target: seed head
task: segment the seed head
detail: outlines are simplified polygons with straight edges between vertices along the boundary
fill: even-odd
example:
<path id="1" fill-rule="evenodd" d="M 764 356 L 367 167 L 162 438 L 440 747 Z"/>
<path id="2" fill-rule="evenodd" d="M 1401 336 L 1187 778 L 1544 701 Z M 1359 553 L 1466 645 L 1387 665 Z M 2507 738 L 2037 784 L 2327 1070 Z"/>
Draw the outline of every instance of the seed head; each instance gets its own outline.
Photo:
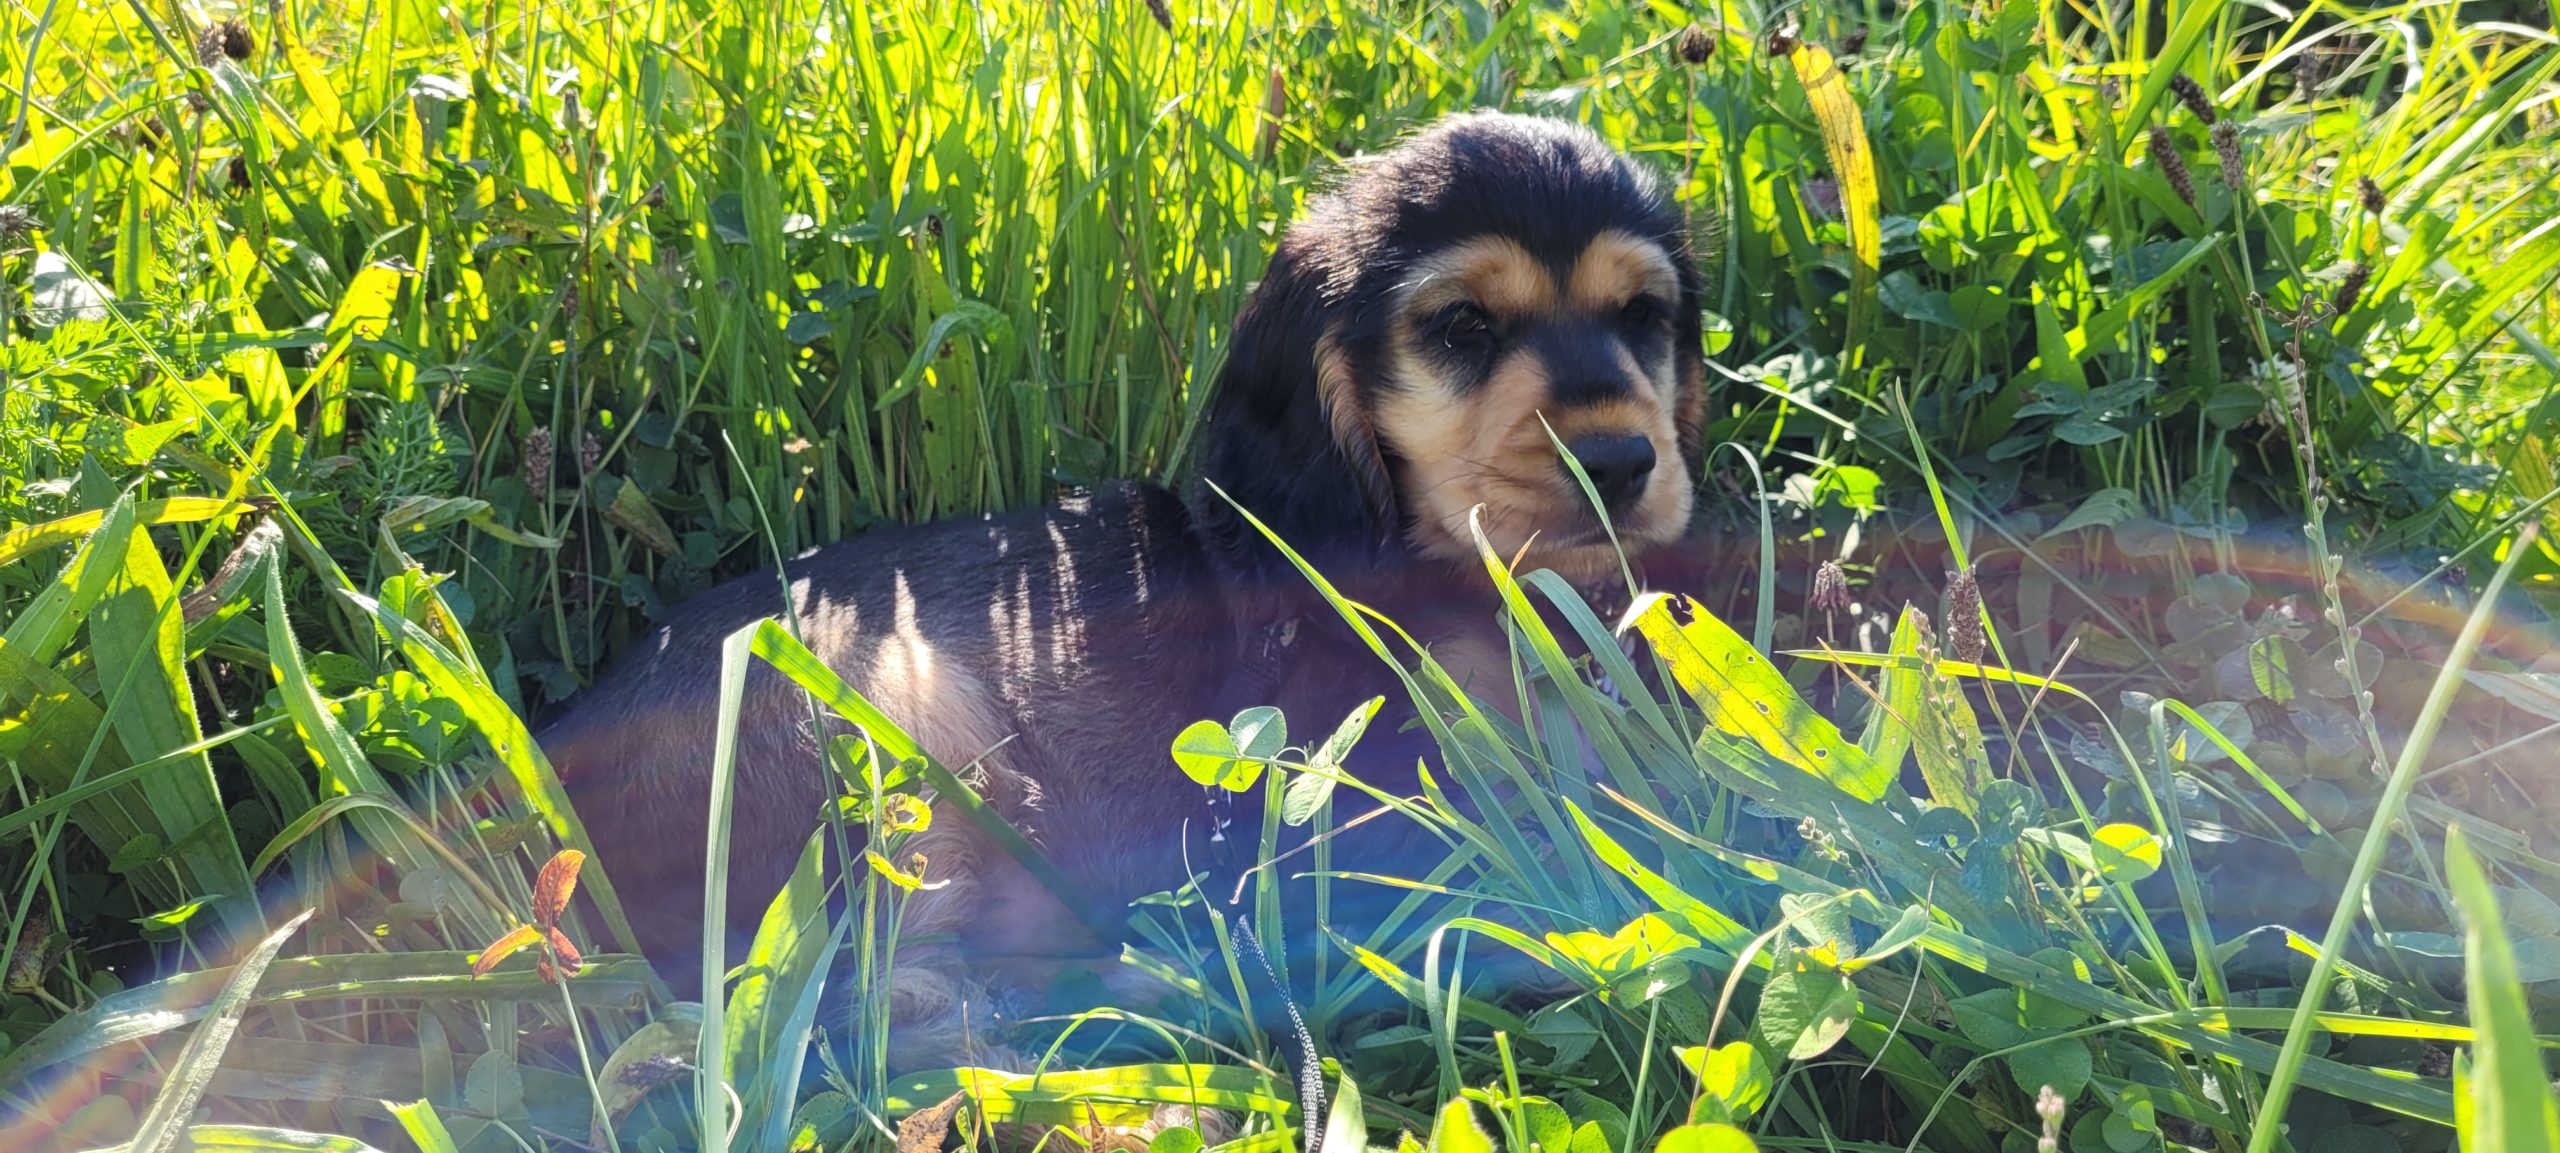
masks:
<path id="1" fill-rule="evenodd" d="M 2245 191 L 2247 176 L 2237 125 L 2225 119 L 2212 125 L 2210 139 L 2218 157 L 2223 181 L 2234 193 Z"/>
<path id="2" fill-rule="evenodd" d="M 2179 197 L 2193 208 L 2197 203 L 2192 178 L 2166 127 L 2155 126 L 2149 132 L 2149 154 Z"/>
<path id="3" fill-rule="evenodd" d="M 228 185 L 235 193 L 247 190 L 250 184 L 248 168 L 243 157 L 236 155 L 228 160 L 224 167 L 224 174 Z"/>
<path id="4" fill-rule="evenodd" d="M 1712 56 L 1716 40 L 1703 26 L 1692 24 L 1683 29 L 1676 38 L 1675 45 L 1676 52 L 1681 60 L 1691 65 L 1703 64 Z"/>
<path id="5" fill-rule="evenodd" d="M 1947 624 L 1950 653 L 1963 663 L 1978 664 L 1985 650 L 1986 637 L 1982 620 L 1982 605 L 1979 584 L 1970 569 L 1951 574 L 1947 594 L 1949 618 Z"/>
<path id="6" fill-rule="evenodd" d="M 233 19 L 220 24 L 221 48 L 223 55 L 234 61 L 245 61 L 255 50 L 255 38 L 244 21 Z"/>
<path id="7" fill-rule="evenodd" d="M 2067 1103 L 2051 1085 L 2043 1085 L 2038 1095 L 2035 1109 L 2041 1123 L 2041 1130 L 2037 1145 L 2039 1153 L 2054 1153 L 2058 1150 L 2062 1123 Z"/>
<path id="8" fill-rule="evenodd" d="M 36 228 L 36 217 L 32 210 L 21 204 L 0 204 L 0 245 L 25 239 Z"/>
<path id="9" fill-rule="evenodd" d="M 1848 32 L 1840 46 L 1842 55 L 1856 55 L 1862 52 L 1868 41 L 1869 31 L 1865 25 L 1859 25 Z"/>
<path id="10" fill-rule="evenodd" d="M 593 474 L 601 464 L 603 453 L 603 446 L 593 429 L 583 431 L 579 451 L 579 463 L 581 478 Z"/>
<path id="11" fill-rule="evenodd" d="M 2371 274 L 2370 267 L 2360 261 L 2350 265 L 2333 298 L 2332 313 L 2343 316 L 2356 306 Z"/>
<path id="12" fill-rule="evenodd" d="M 1836 560 L 1826 560 L 1816 570 L 1811 598 L 1811 608 L 1828 613 L 1840 611 L 1849 607 L 1850 599 L 1845 572 Z"/>
<path id="13" fill-rule="evenodd" d="M 523 478 L 528 487 L 538 492 L 547 490 L 554 468 L 554 438 L 550 428 L 537 426 L 524 436 L 520 445 L 520 462 Z"/>
<path id="14" fill-rule="evenodd" d="M 2357 192 L 2360 206 L 2368 213 L 2377 216 L 2383 215 L 2387 210 L 2387 200 L 2376 182 L 2368 176 L 2360 176 L 2357 180 Z"/>
<path id="15" fill-rule="evenodd" d="M 194 44 L 195 57 L 199 65 L 209 68 L 224 57 L 224 42 L 223 24 L 206 25 L 198 34 Z"/>
<path id="16" fill-rule="evenodd" d="M 2210 125 L 2217 123 L 2217 115 L 2205 92 L 2193 78 L 2183 73 L 2172 74 L 2169 84 L 2174 94 L 2203 123 Z"/>
<path id="17" fill-rule="evenodd" d="M 1146 6 L 1151 15 L 1161 28 L 1169 32 L 1173 30 L 1173 19 L 1167 0 L 1146 0 Z"/>
<path id="18" fill-rule="evenodd" d="M 693 1074 L 693 1067 L 677 1056 L 662 1053 L 637 1060 L 623 1069 L 618 1079 L 627 1086 L 644 1090 L 684 1080 Z"/>
<path id="19" fill-rule="evenodd" d="M 2298 87 L 2308 95 L 2316 95 L 2328 77 L 2328 65 L 2325 57 L 2317 53 L 2305 52 L 2296 57 L 2295 77 Z"/>

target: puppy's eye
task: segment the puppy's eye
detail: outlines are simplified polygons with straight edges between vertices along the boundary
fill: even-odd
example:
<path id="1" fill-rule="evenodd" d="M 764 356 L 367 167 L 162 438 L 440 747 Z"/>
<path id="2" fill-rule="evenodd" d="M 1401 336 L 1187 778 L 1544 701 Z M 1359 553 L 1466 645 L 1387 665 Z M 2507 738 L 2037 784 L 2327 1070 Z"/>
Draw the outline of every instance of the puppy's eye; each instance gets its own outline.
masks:
<path id="1" fill-rule="evenodd" d="M 1460 303 L 1445 309 L 1438 317 L 1436 328 L 1444 344 L 1453 349 L 1480 350 L 1491 347 L 1495 340 L 1492 317 L 1483 309 L 1471 303 Z"/>
<path id="2" fill-rule="evenodd" d="M 1659 328 L 1668 321 L 1670 314 L 1668 308 L 1657 298 L 1650 296 L 1636 296 L 1620 307 L 1619 321 L 1629 331 L 1648 331 Z"/>

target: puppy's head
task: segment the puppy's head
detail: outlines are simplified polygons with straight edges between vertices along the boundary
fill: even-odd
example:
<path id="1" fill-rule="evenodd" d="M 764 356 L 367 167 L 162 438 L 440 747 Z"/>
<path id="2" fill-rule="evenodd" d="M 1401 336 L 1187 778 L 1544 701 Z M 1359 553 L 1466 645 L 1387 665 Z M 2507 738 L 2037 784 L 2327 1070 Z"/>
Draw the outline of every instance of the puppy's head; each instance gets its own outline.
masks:
<path id="1" fill-rule="evenodd" d="M 1403 556 L 1465 562 L 1476 554 L 1466 518 L 1480 504 L 1491 545 L 1506 557 L 1529 545 L 1528 567 L 1551 567 L 1577 581 L 1615 570 L 1615 555 L 1590 499 L 1554 448 L 1560 439 L 1587 471 L 1621 543 L 1631 552 L 1675 538 L 1687 525 L 1703 395 L 1697 280 L 1679 214 L 1650 175 L 1571 122 L 1499 114 L 1452 116 L 1394 149 L 1359 163 L 1290 230 L 1240 317 L 1209 415 L 1203 474 L 1317 563 L 1368 564 Z M 1262 548 L 1258 535 L 1212 496 L 1201 510 L 1215 540 L 1244 556 Z"/>

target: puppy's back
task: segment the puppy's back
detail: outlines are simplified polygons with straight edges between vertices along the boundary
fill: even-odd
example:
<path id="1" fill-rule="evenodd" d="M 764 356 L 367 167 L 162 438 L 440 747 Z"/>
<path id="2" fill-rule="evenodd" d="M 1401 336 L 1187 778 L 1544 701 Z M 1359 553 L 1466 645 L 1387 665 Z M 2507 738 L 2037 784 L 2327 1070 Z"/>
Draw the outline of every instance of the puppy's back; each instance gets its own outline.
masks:
<path id="1" fill-rule="evenodd" d="M 1206 671 L 1223 667 L 1230 632 L 1180 499 L 1158 486 L 1121 483 L 1038 510 L 880 530 L 821 549 L 715 587 L 686 602 L 545 729 L 538 739 L 564 780 L 653 960 L 687 969 L 699 947 L 710 772 L 716 734 L 721 641 L 765 616 L 782 617 L 822 661 L 954 769 L 996 749 L 1056 802 L 1125 795 L 1133 782 L 1093 779 L 1113 765 L 1137 773 L 1124 754 L 1171 716 L 1176 727 L 1207 701 Z M 740 723 L 730 842 L 731 925 L 749 929 L 790 870 L 830 794 L 819 735 L 849 731 L 830 716 L 818 719 L 798 689 L 760 660 L 750 668 Z"/>

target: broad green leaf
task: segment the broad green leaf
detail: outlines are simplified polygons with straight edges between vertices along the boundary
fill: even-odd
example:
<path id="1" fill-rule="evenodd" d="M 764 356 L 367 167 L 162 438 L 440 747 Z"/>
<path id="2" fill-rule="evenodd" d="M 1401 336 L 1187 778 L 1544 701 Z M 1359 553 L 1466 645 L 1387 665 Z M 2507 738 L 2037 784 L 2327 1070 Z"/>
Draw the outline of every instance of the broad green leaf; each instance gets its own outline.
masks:
<path id="1" fill-rule="evenodd" d="M 2261 695 L 2278 704 L 2290 704 L 2299 694 L 2297 679 L 2305 657 L 2300 646 L 2289 638 L 2280 635 L 2259 638 L 2249 646 L 2247 658 L 2252 681 Z"/>
<path id="2" fill-rule="evenodd" d="M 2099 828 L 2090 843 L 2093 867 L 2102 880 L 2129 883 L 2138 881 L 2157 871 L 2163 863 L 2163 850 L 2158 840 L 2150 831 L 2129 823 L 2114 823 Z"/>
<path id="3" fill-rule="evenodd" d="M 1438 1113 L 1427 1149 L 1431 1153 L 1495 1153 L 1492 1141 L 1476 1120 L 1472 1103 L 1463 1097 L 1454 1097 L 1447 1102 Z"/>
<path id="4" fill-rule="evenodd" d="M 696 1002 L 670 1006 L 656 1019 L 642 1026 L 618 1045 L 599 1071 L 596 1080 L 604 1115 L 590 1133 L 591 1145 L 606 1147 L 602 1131 L 605 1121 L 618 1126 L 654 1085 L 648 1079 L 628 1077 L 626 1073 L 645 1062 L 687 1061 L 699 1045 L 700 1013 Z"/>
<path id="5" fill-rule="evenodd" d="M 1677 1055 L 1699 1080 L 1701 1089 L 1721 1102 L 1734 1118 L 1747 1119 L 1767 1101 L 1774 1086 L 1774 1075 L 1758 1048 L 1749 1041 L 1735 1041 L 1711 1050 L 1700 1047 L 1679 1049 Z"/>
<path id="6" fill-rule="evenodd" d="M 1731 1125 L 1721 1124 L 1682 1125 L 1666 1133 L 1656 1148 L 1656 1153 L 1756 1153 L 1757 1147 L 1747 1134 Z"/>
<path id="7" fill-rule="evenodd" d="M 88 631 L 107 720 L 127 757 L 158 762 L 161 767 L 141 779 L 136 789 L 179 868 L 186 891 L 154 898 L 156 904 L 173 905 L 192 898 L 217 898 L 224 925 L 246 942 L 265 929 L 245 861 L 231 832 L 195 708 L 195 691 L 187 672 L 184 624 L 169 575 L 148 532 L 137 528 L 127 537 L 123 557 L 88 617 Z"/>
<path id="8" fill-rule="evenodd" d="M 2050 1086 L 2067 1101 L 2075 1099 L 2087 1086 L 2094 1070 L 2093 1056 L 2087 1042 L 2078 1038 L 2059 1038 L 2041 1042 L 2008 1054 L 2004 1059 L 2013 1081 L 2023 1092 L 2033 1095 L 2043 1086 Z"/>
<path id="9" fill-rule="evenodd" d="M 1227 726 L 1210 719 L 1192 723 L 1178 735 L 1172 745 L 1172 758 L 1185 775 L 1200 785 L 1221 787 L 1233 792 L 1245 792 L 1258 780 L 1264 765 L 1243 759 Z"/>
<path id="10" fill-rule="evenodd" d="M 1788 1060 L 1802 1061 L 1818 1057 L 1836 1045 L 1857 1019 L 1860 1001 L 1858 990 L 1845 973 L 1799 952 L 1781 960 L 1762 990 L 1755 1027 L 1772 1048 Z"/>
<path id="11" fill-rule="evenodd" d="M 1860 953 L 1853 964 L 1847 967 L 1854 971 L 1891 957 L 1918 942 L 1931 925 L 1930 908 L 1926 905 L 1913 905 L 1905 908 L 1899 918 L 1890 926 L 1867 948 Z"/>
<path id="12" fill-rule="evenodd" d="M 1605 978 L 1627 974 L 1684 949 L 1696 948 L 1699 941 L 1674 929 L 1658 914 L 1647 913 L 1634 919 L 1612 934 L 1584 931 L 1546 934 L 1546 944 L 1560 956 L 1577 962 Z"/>
<path id="13" fill-rule="evenodd" d="M 1700 705 L 1716 728 L 1740 738 L 1865 802 L 1880 799 L 1892 781 L 1891 767 L 1879 767 L 1862 748 L 1843 739 L 1835 726 L 1806 703 L 1767 660 L 1738 634 L 1686 596 L 1649 596 L 1636 613 L 1637 627 L 1670 666 L 1675 680 Z"/>
<path id="14" fill-rule="evenodd" d="M 2043 540 L 2089 528 L 2111 527 L 2139 511 L 2138 497 L 2130 488 L 2110 487 L 2093 493 L 2061 521 L 2037 538 Z"/>
<path id="15" fill-rule="evenodd" d="M 1232 743 L 1241 756 L 1262 759 L 1274 758 L 1288 745 L 1285 719 L 1278 709 L 1268 706 L 1256 706 L 1240 712 L 1230 722 L 1228 728 Z"/>
<path id="16" fill-rule="evenodd" d="M 611 499 L 602 510 L 606 519 L 632 536 L 636 541 L 662 556 L 677 556 L 682 550 L 674 532 L 649 498 L 638 485 L 625 480 L 618 484 Z"/>

